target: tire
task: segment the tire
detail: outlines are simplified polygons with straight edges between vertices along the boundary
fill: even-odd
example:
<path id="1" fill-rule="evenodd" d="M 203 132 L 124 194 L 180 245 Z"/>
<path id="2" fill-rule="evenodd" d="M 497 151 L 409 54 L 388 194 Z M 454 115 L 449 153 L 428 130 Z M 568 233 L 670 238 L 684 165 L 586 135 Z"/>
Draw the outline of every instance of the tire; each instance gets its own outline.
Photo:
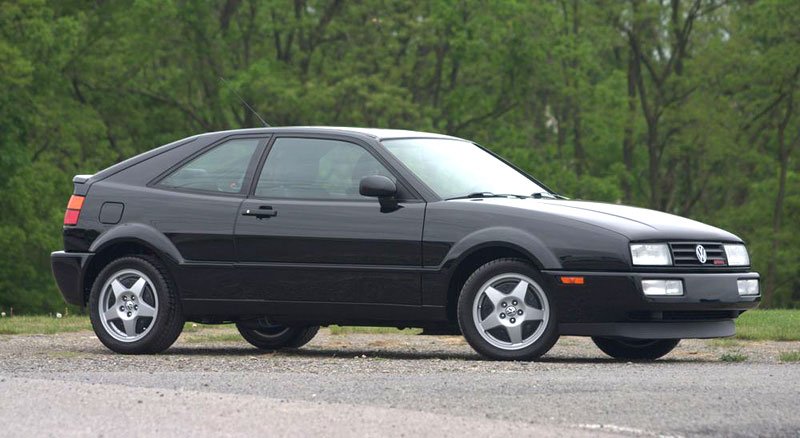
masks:
<path id="1" fill-rule="evenodd" d="M 623 360 L 655 360 L 671 352 L 679 343 L 681 339 L 639 339 L 617 338 L 591 337 L 599 349 L 608 355 L 616 359 Z"/>
<path id="2" fill-rule="evenodd" d="M 457 311 L 459 325 L 466 340 L 476 352 L 489 359 L 527 361 L 537 359 L 549 351 L 558 339 L 556 310 L 554 302 L 539 272 L 528 262 L 518 259 L 499 259 L 487 263 L 479 268 L 468 278 L 460 293 Z"/>
<path id="3" fill-rule="evenodd" d="M 89 300 L 90 318 L 95 334 L 106 347 L 115 352 L 125 354 L 150 354 L 164 351 L 172 345 L 183 330 L 184 318 L 176 288 L 168 272 L 161 262 L 154 257 L 138 255 L 123 257 L 110 262 L 99 274 L 91 290 Z"/>
<path id="4" fill-rule="evenodd" d="M 319 330 L 319 326 L 297 327 L 290 327 L 279 325 L 268 325 L 264 319 L 255 324 L 251 322 L 245 323 L 236 323 L 236 327 L 244 339 L 252 345 L 263 350 L 293 349 L 300 348 L 312 340 Z"/>

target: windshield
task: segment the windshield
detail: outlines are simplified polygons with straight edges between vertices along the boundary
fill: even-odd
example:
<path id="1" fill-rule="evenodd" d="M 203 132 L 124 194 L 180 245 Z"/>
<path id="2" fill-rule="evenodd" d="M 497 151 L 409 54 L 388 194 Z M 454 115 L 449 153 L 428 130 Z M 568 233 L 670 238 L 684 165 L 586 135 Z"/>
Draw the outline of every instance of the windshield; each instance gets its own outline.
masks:
<path id="1" fill-rule="evenodd" d="M 510 195 L 529 196 L 547 191 L 524 175 L 474 144 L 463 140 L 422 138 L 422 139 L 392 139 L 382 141 L 385 147 L 440 197 L 445 199 L 474 196 Z"/>

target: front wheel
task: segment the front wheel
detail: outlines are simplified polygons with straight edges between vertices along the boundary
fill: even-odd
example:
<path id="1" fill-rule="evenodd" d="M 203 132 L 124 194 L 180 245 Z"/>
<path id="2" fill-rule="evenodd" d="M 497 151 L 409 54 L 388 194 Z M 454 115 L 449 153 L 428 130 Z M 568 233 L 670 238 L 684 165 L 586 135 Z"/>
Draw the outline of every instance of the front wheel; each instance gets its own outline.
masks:
<path id="1" fill-rule="evenodd" d="M 271 324 L 264 319 L 255 322 L 251 321 L 237 323 L 236 326 L 243 338 L 252 345 L 263 350 L 274 350 L 286 348 L 292 349 L 301 347 L 311 341 L 318 331 L 320 326 L 293 327 Z"/>
<path id="2" fill-rule="evenodd" d="M 480 354 L 491 359 L 504 360 L 534 360 L 549 351 L 558 338 L 556 314 L 553 302 L 538 271 L 527 262 L 517 259 L 499 259 L 487 263 L 476 270 L 465 283 L 462 289 L 458 304 L 458 319 L 461 330 L 469 344 Z"/>
<path id="3" fill-rule="evenodd" d="M 681 339 L 639 339 L 617 338 L 592 337 L 592 339 L 599 349 L 608 355 L 616 359 L 625 360 L 654 360 L 664 356 L 673 350 L 679 343 Z"/>

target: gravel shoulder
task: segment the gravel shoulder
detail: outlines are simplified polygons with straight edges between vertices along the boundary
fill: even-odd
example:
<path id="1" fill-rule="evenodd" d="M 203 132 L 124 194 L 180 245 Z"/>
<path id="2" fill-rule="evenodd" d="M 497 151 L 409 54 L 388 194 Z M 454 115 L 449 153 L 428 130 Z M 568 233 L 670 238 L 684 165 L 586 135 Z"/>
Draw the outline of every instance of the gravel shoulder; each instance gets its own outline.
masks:
<path id="1" fill-rule="evenodd" d="M 109 436 L 108 414 L 126 424 L 128 407 L 136 418 L 144 414 L 151 420 L 140 424 L 132 436 L 156 433 L 250 435 L 260 431 L 279 436 L 326 435 L 486 436 L 508 431 L 523 436 L 641 435 L 740 436 L 798 436 L 800 432 L 800 363 L 780 363 L 780 353 L 800 350 L 800 342 L 686 341 L 665 359 L 652 363 L 624 363 L 606 358 L 587 338 L 563 338 L 541 362 L 523 363 L 482 361 L 461 338 L 388 334 L 333 335 L 325 329 L 307 346 L 295 352 L 259 352 L 238 338 L 230 327 L 185 333 L 173 348 L 157 356 L 121 356 L 107 351 L 90 331 L 55 335 L 0 336 L 0 435 L 43 434 Z M 724 363 L 720 358 L 733 354 L 745 361 Z"/>

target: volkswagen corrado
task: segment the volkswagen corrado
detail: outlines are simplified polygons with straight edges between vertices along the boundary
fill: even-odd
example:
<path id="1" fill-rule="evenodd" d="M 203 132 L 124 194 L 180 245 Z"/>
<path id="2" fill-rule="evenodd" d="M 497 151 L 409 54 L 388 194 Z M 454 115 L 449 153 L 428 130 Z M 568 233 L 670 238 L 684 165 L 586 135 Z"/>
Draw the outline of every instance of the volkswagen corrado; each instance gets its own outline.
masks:
<path id="1" fill-rule="evenodd" d="M 63 221 L 64 250 L 51 254 L 52 271 L 66 302 L 87 307 L 96 335 L 105 346 L 118 353 L 156 353 L 171 346 L 186 322 L 235 323 L 244 340 L 261 349 L 298 348 L 310 341 L 321 326 L 334 324 L 423 328 L 425 334 L 461 334 L 480 355 L 497 360 L 532 360 L 546 353 L 561 335 L 591 336 L 599 349 L 616 359 L 651 360 L 669 353 L 681 339 L 733 336 L 735 318 L 760 301 L 759 275 L 751 271 L 747 248 L 737 235 L 688 219 L 648 209 L 567 199 L 492 152 L 472 142 L 450 136 L 399 130 L 320 127 L 281 127 L 205 133 L 162 146 L 91 175 L 77 175 Z"/>

